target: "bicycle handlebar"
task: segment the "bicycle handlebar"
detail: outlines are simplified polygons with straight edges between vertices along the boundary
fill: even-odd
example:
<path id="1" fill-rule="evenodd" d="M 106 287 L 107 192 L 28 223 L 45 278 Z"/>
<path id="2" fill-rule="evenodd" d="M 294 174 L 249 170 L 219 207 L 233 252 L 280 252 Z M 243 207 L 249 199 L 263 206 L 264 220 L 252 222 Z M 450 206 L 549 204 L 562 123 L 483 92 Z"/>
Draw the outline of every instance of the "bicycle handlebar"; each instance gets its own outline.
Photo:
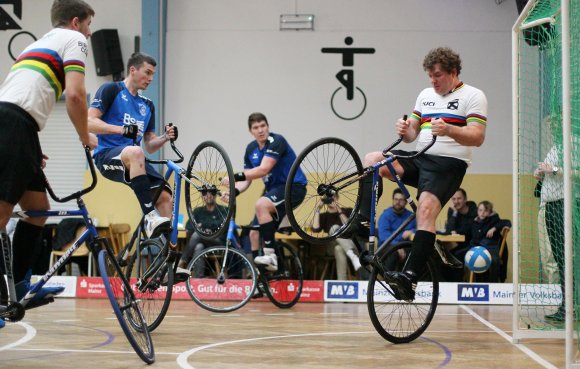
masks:
<path id="1" fill-rule="evenodd" d="M 177 148 L 174 143 L 176 141 L 173 139 L 170 140 L 170 145 L 174 152 L 178 155 L 179 159 L 175 160 L 170 160 L 175 163 L 179 163 L 183 162 L 184 158 L 182 154 Z M 167 162 L 171 159 L 164 159 L 158 160 L 146 158 L 146 161 L 153 164 L 167 164 Z M 169 127 L 173 126 L 173 122 L 168 124 Z M 177 129 L 177 127 L 174 128 Z"/>
<path id="2" fill-rule="evenodd" d="M 421 150 L 415 154 L 411 155 L 395 155 L 390 152 L 393 148 L 400 144 L 403 140 L 402 134 L 399 138 L 388 147 L 382 151 L 383 157 L 391 156 L 395 158 L 413 159 L 421 155 L 434 145 L 435 141 L 436 143 L 437 136 L 432 136 L 432 141 L 428 144 Z M 407 115 L 404 115 L 402 119 L 407 121 Z"/>
<path id="3" fill-rule="evenodd" d="M 177 148 L 174 143 L 174 141 L 170 141 L 170 145 L 174 152 L 178 155 L 179 159 L 175 160 L 170 160 L 175 163 L 179 163 L 183 162 L 184 158 L 182 154 Z M 158 160 L 146 158 L 145 160 L 150 163 L 155 164 L 167 164 L 167 162 L 171 159 L 164 159 Z"/>
<path id="4" fill-rule="evenodd" d="M 57 197 L 50 185 L 46 176 L 42 170 L 41 171 L 45 184 L 47 191 L 52 199 L 57 202 L 62 203 L 67 202 L 74 198 L 78 199 L 85 194 L 91 191 L 96 187 L 97 181 L 95 166 L 90 154 L 90 148 L 83 145 L 85 152 L 86 158 L 90 169 L 92 180 L 91 184 L 88 187 L 62 198 Z"/>

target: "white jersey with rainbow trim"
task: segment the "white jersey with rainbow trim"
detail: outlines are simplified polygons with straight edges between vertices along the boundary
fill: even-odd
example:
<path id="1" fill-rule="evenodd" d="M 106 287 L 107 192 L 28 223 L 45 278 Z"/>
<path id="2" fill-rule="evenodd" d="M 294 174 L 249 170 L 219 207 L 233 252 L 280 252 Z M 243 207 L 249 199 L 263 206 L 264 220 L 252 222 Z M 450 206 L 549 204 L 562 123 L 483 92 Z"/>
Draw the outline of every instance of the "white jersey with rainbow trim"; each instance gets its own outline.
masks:
<path id="1" fill-rule="evenodd" d="M 0 87 L 0 101 L 13 103 L 28 112 L 36 121 L 40 131 L 44 128 L 47 119 L 55 103 L 62 95 L 65 88 L 65 74 L 71 71 L 85 73 L 85 63 L 88 50 L 87 41 L 84 35 L 77 31 L 61 28 L 55 28 L 27 47 L 17 58 L 4 82 Z"/>
<path id="2" fill-rule="evenodd" d="M 418 96 L 412 117 L 420 122 L 421 128 L 416 149 L 420 150 L 432 140 L 431 126 L 430 121 L 437 118 L 443 119 L 446 123 L 462 127 L 470 123 L 474 123 L 486 125 L 487 121 L 487 100 L 485 95 L 481 90 L 462 83 L 445 96 L 438 95 L 433 88 L 426 88 Z M 428 150 L 426 154 L 458 158 L 470 165 L 472 153 L 471 147 L 459 144 L 453 138 L 446 136 L 438 136 L 435 144 Z"/>

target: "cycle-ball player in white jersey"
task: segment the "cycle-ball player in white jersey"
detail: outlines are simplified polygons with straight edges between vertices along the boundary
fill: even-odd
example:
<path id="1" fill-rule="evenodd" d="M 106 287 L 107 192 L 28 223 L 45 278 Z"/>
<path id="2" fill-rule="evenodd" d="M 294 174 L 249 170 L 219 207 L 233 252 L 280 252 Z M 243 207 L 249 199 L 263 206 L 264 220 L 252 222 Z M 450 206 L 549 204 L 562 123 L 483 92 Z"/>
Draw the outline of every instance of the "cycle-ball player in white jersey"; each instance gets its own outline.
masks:
<path id="1" fill-rule="evenodd" d="M 433 250 L 436 234 L 435 221 L 442 208 L 459 188 L 471 159 L 471 147 L 483 145 L 485 137 L 487 114 L 487 98 L 481 90 L 463 83 L 459 77 L 461 70 L 461 60 L 459 55 L 449 48 L 440 47 L 432 50 L 424 57 L 423 67 L 429 77 L 432 86 L 423 90 L 418 96 L 413 113 L 408 120 L 399 119 L 396 123 L 396 130 L 406 143 L 412 142 L 418 139 L 416 149 L 420 150 L 432 140 L 432 136 L 437 136 L 437 141 L 424 155 L 413 160 L 399 159 L 393 163 L 397 173 L 405 184 L 418 189 L 417 231 L 414 237 L 410 256 L 404 271 L 400 272 L 386 271 L 394 282 L 392 286 L 398 294 L 401 300 L 414 300 L 417 279 L 422 273 Z M 365 155 L 365 163 L 369 165 L 384 159 L 381 152 L 374 152 Z M 387 168 L 383 166 L 380 171 L 381 176 L 393 180 Z M 393 153 L 406 154 L 401 150 L 393 150 Z"/>
<path id="2" fill-rule="evenodd" d="M 89 134 L 87 123 L 87 100 L 85 86 L 85 62 L 87 55 L 87 39 L 91 36 L 90 24 L 95 13 L 91 6 L 81 0 L 55 0 L 51 8 L 51 20 L 54 28 L 41 38 L 25 48 L 12 66 L 5 80 L 0 86 L 0 230 L 6 226 L 14 207 L 18 203 L 23 210 L 49 210 L 49 204 L 40 170 L 45 164 L 37 133 L 42 130 L 55 103 L 65 91 L 67 113 L 83 144 L 93 149 L 96 145 L 96 137 Z M 13 264 L 17 298 L 22 298 L 29 288 L 35 245 L 39 242 L 46 218 L 29 218 L 18 221 L 13 238 Z M 35 295 L 30 304 L 39 303 L 63 291 L 64 287 L 44 287 Z M 0 319 L 0 328 L 4 327 L 4 321 Z"/>

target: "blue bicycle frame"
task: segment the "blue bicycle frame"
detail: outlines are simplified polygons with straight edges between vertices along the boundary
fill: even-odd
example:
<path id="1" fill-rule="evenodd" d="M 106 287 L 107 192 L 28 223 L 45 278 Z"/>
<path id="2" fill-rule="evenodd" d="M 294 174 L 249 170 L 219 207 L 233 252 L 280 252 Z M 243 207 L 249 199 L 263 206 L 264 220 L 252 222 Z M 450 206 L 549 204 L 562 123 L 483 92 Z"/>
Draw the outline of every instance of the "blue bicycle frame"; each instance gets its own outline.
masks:
<path id="1" fill-rule="evenodd" d="M 39 281 L 32 285 L 29 292 L 18 302 L 25 307 L 36 294 L 47 282 L 70 258 L 75 251 L 85 242 L 90 245 L 93 246 L 98 237 L 97 229 L 94 225 L 83 200 L 82 196 L 95 188 L 97 181 L 94 164 L 91 158 L 89 149 L 85 146 L 85 152 L 91 173 L 92 178 L 92 182 L 90 186 L 64 198 L 58 198 L 53 191 L 43 172 L 42 173 L 46 188 L 52 199 L 60 203 L 66 202 L 76 197 L 78 206 L 78 210 L 58 210 L 36 211 L 18 211 L 12 213 L 11 218 L 16 218 L 23 219 L 35 217 L 65 217 L 82 216 L 87 229 L 49 270 L 43 276 Z M 2 251 L 4 255 L 4 262 L 6 269 L 6 274 L 9 280 L 10 296 L 12 300 L 16 295 L 14 287 L 11 258 L 10 253 L 2 247 Z"/>

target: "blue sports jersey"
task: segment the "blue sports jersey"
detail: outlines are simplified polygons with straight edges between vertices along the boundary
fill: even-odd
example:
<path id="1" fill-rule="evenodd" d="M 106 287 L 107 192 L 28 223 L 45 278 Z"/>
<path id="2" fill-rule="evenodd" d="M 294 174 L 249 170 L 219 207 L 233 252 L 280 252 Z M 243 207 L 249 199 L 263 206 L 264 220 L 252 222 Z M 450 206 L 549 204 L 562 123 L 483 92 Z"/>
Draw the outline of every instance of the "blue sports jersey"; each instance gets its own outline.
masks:
<path id="1" fill-rule="evenodd" d="M 265 155 L 273 158 L 277 161 L 270 173 L 263 177 L 263 181 L 267 192 L 272 188 L 281 185 L 285 185 L 287 181 L 288 175 L 292 165 L 296 158 L 294 151 L 283 136 L 271 132 L 265 145 L 261 150 L 256 140 L 248 144 L 244 157 L 244 168 L 249 169 L 260 166 L 262 160 Z M 303 172 L 299 169 L 295 176 L 294 183 L 300 183 L 306 185 L 307 181 Z"/>
<path id="2" fill-rule="evenodd" d="M 103 114 L 100 118 L 108 124 L 120 126 L 131 124 L 137 124 L 139 128 L 139 133 L 137 139 L 137 144 L 140 144 L 144 132 L 155 132 L 155 122 L 154 105 L 152 101 L 145 97 L 140 95 L 134 96 L 128 91 L 123 81 L 119 82 L 109 82 L 104 84 L 99 88 L 91 102 L 90 107 L 99 109 Z M 129 146 L 133 144 L 133 140 L 116 134 L 98 134 L 98 145 L 94 152 L 94 155 L 103 149 L 121 146 Z"/>

